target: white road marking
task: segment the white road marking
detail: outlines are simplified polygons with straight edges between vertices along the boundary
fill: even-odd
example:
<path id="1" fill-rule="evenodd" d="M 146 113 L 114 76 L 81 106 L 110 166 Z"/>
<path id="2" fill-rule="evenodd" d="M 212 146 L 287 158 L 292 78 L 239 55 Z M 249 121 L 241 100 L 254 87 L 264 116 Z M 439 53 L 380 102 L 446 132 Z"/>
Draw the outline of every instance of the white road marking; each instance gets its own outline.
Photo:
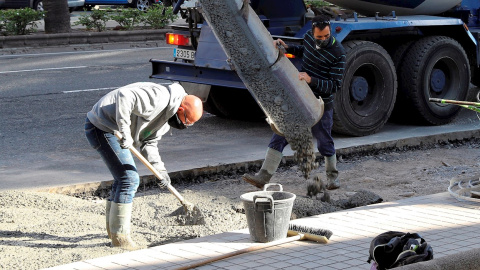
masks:
<path id="1" fill-rule="evenodd" d="M 78 54 L 85 53 L 94 53 L 115 52 L 122 51 L 137 50 L 135 51 L 142 50 L 165 49 L 171 49 L 174 47 L 151 47 L 149 48 L 142 48 L 122 49 L 103 50 L 85 51 L 65 52 L 44 53 L 30 54 L 25 54 L 5 55 L 0 55 L 0 58 L 12 58 L 16 57 L 33 56 L 54 55 Z"/>
<path id="2" fill-rule="evenodd" d="M 116 89 L 121 87 L 107 87 L 105 88 L 100 88 L 88 89 L 78 90 L 62 91 L 62 93 L 66 93 L 64 94 L 71 93 L 85 92 L 98 91 L 107 90 L 111 90 Z M 162 85 L 167 85 L 172 83 L 156 83 Z"/>
<path id="3" fill-rule="evenodd" d="M 54 70 L 71 69 L 77 69 L 88 68 L 92 66 L 76 66 L 74 67 L 68 67 L 50 68 L 37 69 L 25 70 L 21 70 L 5 71 L 1 71 L 0 74 L 18 73 L 25 72 L 43 71 Z"/>
<path id="4" fill-rule="evenodd" d="M 64 93 L 70 93 L 85 92 L 96 91 L 107 90 L 111 90 L 119 88 L 120 87 L 108 87 L 106 88 L 98 88 L 90 89 L 78 90 L 62 91 Z"/>

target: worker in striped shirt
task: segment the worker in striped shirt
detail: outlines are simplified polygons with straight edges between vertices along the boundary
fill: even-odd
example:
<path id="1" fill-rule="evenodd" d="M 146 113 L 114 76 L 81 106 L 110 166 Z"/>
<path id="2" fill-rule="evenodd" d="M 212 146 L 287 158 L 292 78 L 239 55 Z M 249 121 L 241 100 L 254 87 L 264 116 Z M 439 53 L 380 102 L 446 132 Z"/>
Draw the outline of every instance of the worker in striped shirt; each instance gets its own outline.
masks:
<path id="1" fill-rule="evenodd" d="M 336 165 L 337 161 L 333 138 L 331 134 L 333 123 L 333 110 L 334 94 L 341 89 L 345 63 L 345 51 L 342 45 L 331 34 L 330 18 L 324 15 L 320 15 L 313 18 L 312 23 L 312 29 L 305 34 L 303 45 L 287 45 L 283 40 L 278 39 L 273 42 L 276 47 L 284 46 L 286 52 L 302 58 L 303 61 L 299 79 L 306 81 L 312 90 L 316 97 L 322 97 L 325 106 L 324 113 L 320 121 L 312 127 L 312 132 L 317 141 L 317 147 L 321 155 L 325 157 L 325 165 L 327 180 L 326 189 L 336 189 L 340 187 Z M 284 137 L 277 134 L 274 134 L 268 146 L 266 157 L 259 172 L 254 175 L 244 174 L 243 179 L 256 187 L 261 188 L 268 183 L 280 164 L 283 150 L 288 143 Z"/>

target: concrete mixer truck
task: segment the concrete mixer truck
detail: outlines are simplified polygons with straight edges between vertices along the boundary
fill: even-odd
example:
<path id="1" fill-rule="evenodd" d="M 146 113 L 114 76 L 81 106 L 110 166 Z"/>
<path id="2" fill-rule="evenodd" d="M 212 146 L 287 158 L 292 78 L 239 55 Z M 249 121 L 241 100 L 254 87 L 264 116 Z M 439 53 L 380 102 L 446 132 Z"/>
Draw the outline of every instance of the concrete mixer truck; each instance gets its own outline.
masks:
<path id="1" fill-rule="evenodd" d="M 413 0 L 409 1 L 391 0 L 331 0 L 327 1 L 354 12 L 333 14 L 331 22 L 332 34 L 342 43 L 347 53 L 346 66 L 342 89 L 336 93 L 334 109 L 334 132 L 355 136 L 364 136 L 379 131 L 389 119 L 409 123 L 436 125 L 446 124 L 456 117 L 460 108 L 454 105 L 430 103 L 429 98 L 465 100 L 471 84 L 480 85 L 479 16 L 480 0 Z M 238 76 L 208 24 L 202 18 L 201 5 L 195 0 L 176 1 L 174 11 L 180 11 L 187 24 L 171 25 L 172 31 L 166 34 L 167 43 L 174 45 L 172 61 L 152 60 L 152 78 L 180 81 L 187 91 L 203 98 L 205 110 L 220 117 L 250 119 L 264 118 L 263 113 Z M 307 9 L 303 0 L 251 0 L 250 4 L 273 38 L 280 38 L 290 44 L 301 44 L 305 33 L 310 29 L 313 16 Z M 291 58 L 292 63 L 300 69 L 301 58 Z"/>

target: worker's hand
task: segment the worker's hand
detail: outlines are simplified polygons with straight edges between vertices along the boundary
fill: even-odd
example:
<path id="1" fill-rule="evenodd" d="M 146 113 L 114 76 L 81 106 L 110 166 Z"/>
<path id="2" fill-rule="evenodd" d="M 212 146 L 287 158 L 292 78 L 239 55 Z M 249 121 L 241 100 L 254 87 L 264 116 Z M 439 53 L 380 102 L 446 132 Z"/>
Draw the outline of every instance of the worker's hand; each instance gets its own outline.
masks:
<path id="1" fill-rule="evenodd" d="M 158 178 L 159 181 L 157 182 L 160 187 L 165 187 L 171 184 L 171 180 L 169 176 L 167 171 L 163 170 L 164 171 L 158 171 L 160 175 L 159 174 L 160 178 Z"/>
<path id="2" fill-rule="evenodd" d="M 278 47 L 283 46 L 285 49 L 289 47 L 288 46 L 283 40 L 279 39 L 273 41 L 273 45 L 277 48 L 280 48 Z"/>
<path id="3" fill-rule="evenodd" d="M 309 85 L 311 81 L 311 77 L 308 74 L 304 72 L 300 72 L 299 75 L 299 79 L 301 80 L 305 80 Z"/>
<path id="4" fill-rule="evenodd" d="M 120 146 L 124 149 L 128 149 L 133 146 L 134 141 L 130 134 L 126 134 L 122 132 L 122 139 L 119 140 L 120 144 Z"/>

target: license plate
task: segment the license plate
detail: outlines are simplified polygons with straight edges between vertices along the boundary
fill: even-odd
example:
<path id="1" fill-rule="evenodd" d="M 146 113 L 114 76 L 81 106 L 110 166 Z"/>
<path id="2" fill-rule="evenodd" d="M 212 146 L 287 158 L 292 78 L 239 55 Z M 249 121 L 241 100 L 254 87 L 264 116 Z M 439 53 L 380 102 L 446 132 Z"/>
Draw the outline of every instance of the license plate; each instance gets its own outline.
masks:
<path id="1" fill-rule="evenodd" d="M 188 50 L 184 49 L 174 48 L 174 51 L 173 56 L 176 58 L 190 60 L 195 60 L 195 52 L 197 51 L 192 50 Z"/>

